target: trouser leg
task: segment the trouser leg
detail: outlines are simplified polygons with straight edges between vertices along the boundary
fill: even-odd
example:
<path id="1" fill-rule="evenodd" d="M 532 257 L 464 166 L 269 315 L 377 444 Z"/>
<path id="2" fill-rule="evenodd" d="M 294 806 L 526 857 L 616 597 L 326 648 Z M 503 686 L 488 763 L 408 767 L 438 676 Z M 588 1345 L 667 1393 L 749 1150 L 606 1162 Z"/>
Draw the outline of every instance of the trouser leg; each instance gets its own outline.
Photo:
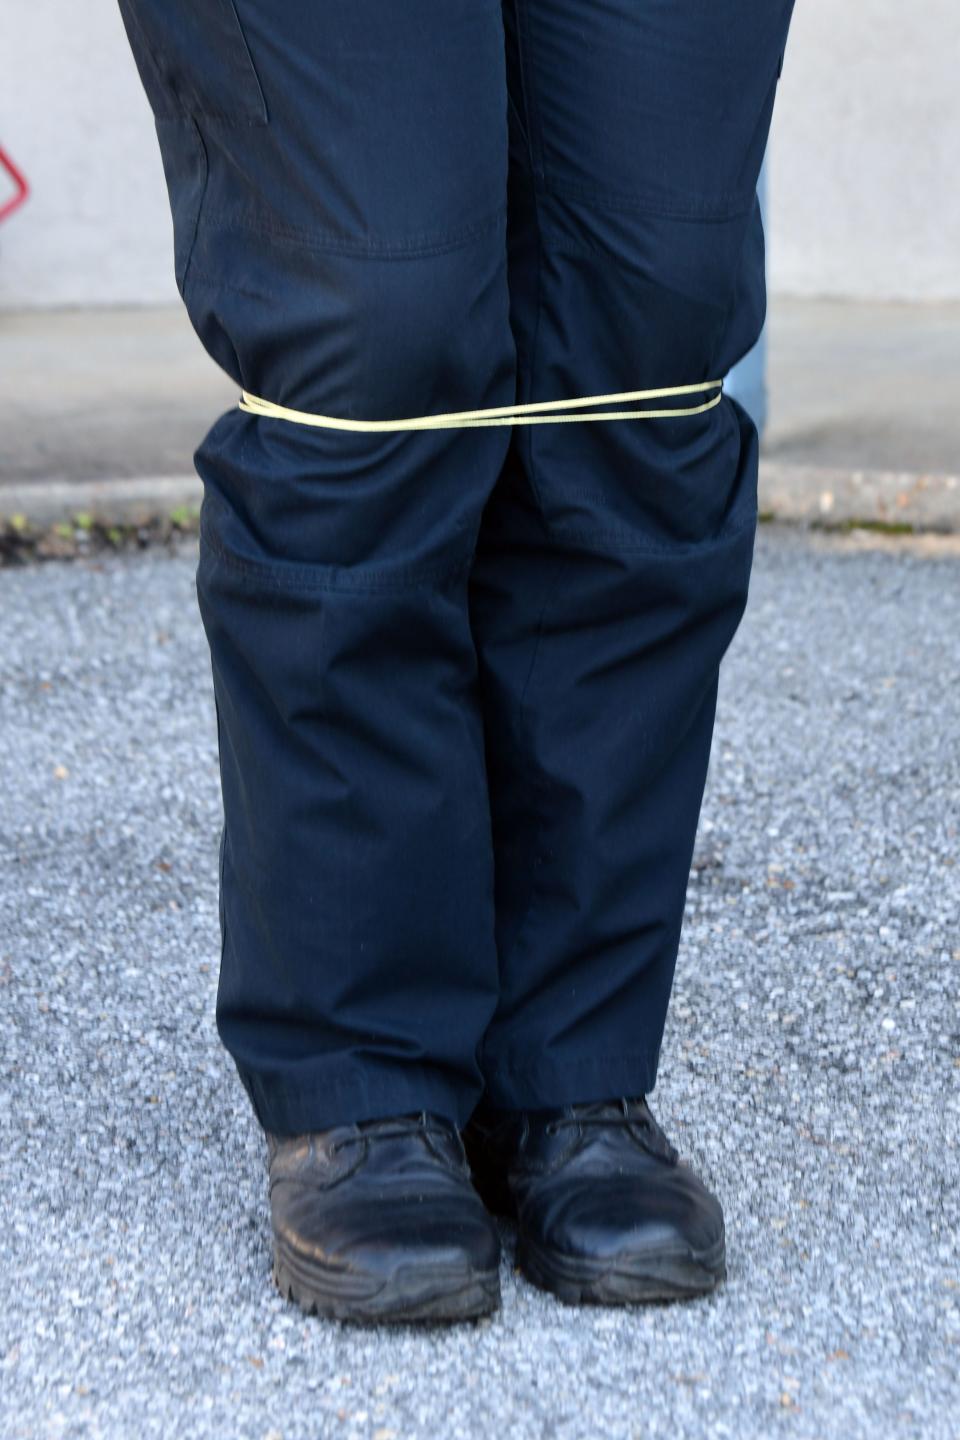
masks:
<path id="1" fill-rule="evenodd" d="M 756 522 L 757 436 L 746 412 L 726 398 L 717 408 L 692 418 L 519 426 L 484 521 L 471 582 L 472 619 L 480 658 L 494 829 L 501 996 L 481 1053 L 486 1082 L 495 1103 L 533 1107 L 650 1090 L 654 1084 L 710 747 L 719 667 L 745 607 Z M 755 192 L 791 9 L 790 0 L 708 0 L 677 6 L 643 0 L 504 0 L 511 106 L 509 231 L 511 316 L 517 343 L 521 403 L 718 379 L 756 340 L 764 313 L 763 238 Z"/>
<path id="2" fill-rule="evenodd" d="M 504 461 L 509 428 L 363 433 L 296 427 L 230 410 L 211 429 L 195 457 L 204 484 L 197 591 L 212 658 L 225 822 L 221 855 L 222 958 L 217 1008 L 218 1028 L 265 1128 L 287 1133 L 426 1107 L 464 1122 L 482 1088 L 476 1050 L 497 999 L 491 831 L 467 581 L 483 507 Z M 192 322 L 207 349 L 247 390 L 292 407 L 346 417 L 383 419 L 514 402 L 516 372 L 506 273 L 506 99 L 501 8 L 471 0 L 362 0 L 317 6 L 301 0 L 121 0 L 131 41 L 154 107 L 174 216 L 177 278 Z"/>

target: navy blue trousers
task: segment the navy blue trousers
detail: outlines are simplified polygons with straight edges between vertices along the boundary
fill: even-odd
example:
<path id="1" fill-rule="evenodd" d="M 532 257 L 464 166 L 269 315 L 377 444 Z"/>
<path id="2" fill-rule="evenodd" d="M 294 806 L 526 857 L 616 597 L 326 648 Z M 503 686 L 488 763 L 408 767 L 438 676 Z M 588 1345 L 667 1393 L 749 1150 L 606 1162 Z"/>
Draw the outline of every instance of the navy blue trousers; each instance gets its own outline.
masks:
<path id="1" fill-rule="evenodd" d="M 757 515 L 757 433 L 747 413 L 729 399 L 695 417 L 376 433 L 312 429 L 231 410 L 215 423 L 194 457 L 204 485 L 196 592 L 212 658 L 224 816 L 220 861 L 221 963 L 216 1022 L 262 1125 L 281 1134 L 425 1108 L 464 1123 L 485 1089 L 495 1105 L 537 1107 L 653 1089 L 711 740 L 719 667 L 745 607 Z M 340 417 L 385 419 L 690 383 L 721 377 L 756 341 L 765 310 L 762 224 L 755 196 L 793 0 L 119 0 L 131 44 L 155 117 L 172 209 L 177 283 L 200 341 L 240 386 L 286 406 Z"/>

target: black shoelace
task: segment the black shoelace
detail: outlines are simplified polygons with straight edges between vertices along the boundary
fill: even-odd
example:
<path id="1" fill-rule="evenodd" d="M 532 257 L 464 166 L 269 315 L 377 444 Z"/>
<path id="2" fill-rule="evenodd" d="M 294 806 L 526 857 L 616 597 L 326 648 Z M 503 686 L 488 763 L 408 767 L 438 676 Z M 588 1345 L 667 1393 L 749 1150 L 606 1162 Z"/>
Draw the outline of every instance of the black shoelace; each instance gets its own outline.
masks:
<path id="1" fill-rule="evenodd" d="M 622 1098 L 615 1102 L 604 1101 L 566 1107 L 565 1112 L 546 1123 L 547 1134 L 554 1135 L 562 1128 L 573 1126 L 580 1128 L 591 1126 L 625 1128 L 651 1153 L 675 1163 L 678 1153 L 650 1113 L 644 1097 L 633 1099 Z"/>
<path id="2" fill-rule="evenodd" d="M 350 1146 L 372 1139 L 404 1138 L 418 1133 L 426 1140 L 433 1135 L 449 1142 L 457 1134 L 452 1127 L 448 1126 L 424 1110 L 418 1113 L 378 1120 L 359 1122 L 354 1128 L 355 1132 L 339 1138 L 330 1146 L 331 1154 Z"/>

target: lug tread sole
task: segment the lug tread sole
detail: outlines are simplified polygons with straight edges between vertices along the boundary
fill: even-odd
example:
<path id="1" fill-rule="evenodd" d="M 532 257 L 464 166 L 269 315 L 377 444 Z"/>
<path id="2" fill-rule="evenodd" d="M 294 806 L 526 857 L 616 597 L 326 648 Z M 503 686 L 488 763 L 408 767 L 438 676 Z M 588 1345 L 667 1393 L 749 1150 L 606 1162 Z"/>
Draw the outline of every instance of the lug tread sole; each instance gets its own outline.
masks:
<path id="1" fill-rule="evenodd" d="M 566 1255 L 537 1245 L 521 1235 L 517 1249 L 517 1265 L 531 1283 L 570 1304 L 624 1305 L 686 1299 L 711 1293 L 726 1277 L 725 1246 L 723 1238 L 711 1250 L 699 1253 L 681 1249 L 638 1258 L 633 1262 L 619 1264 Z"/>
<path id="2" fill-rule="evenodd" d="M 421 1265 L 402 1267 L 384 1281 L 369 1280 L 306 1261 L 281 1244 L 275 1242 L 272 1272 L 273 1280 L 283 1297 L 297 1304 L 305 1314 L 358 1323 L 412 1323 L 454 1321 L 480 1318 L 497 1310 L 501 1300 L 499 1269 L 484 1272 L 464 1267 L 433 1267 Z"/>

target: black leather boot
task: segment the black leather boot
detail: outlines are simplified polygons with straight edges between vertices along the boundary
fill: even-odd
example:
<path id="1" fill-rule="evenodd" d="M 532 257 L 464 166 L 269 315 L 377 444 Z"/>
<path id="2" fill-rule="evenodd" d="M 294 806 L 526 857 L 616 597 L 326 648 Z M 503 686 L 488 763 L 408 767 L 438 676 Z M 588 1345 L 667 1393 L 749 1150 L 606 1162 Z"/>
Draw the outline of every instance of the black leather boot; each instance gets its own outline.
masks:
<path id="1" fill-rule="evenodd" d="M 494 1311 L 500 1300 L 499 1268 L 500 1246 L 497 1230 L 471 1183 L 469 1168 L 458 1130 L 444 1118 L 426 1114 L 359 1123 L 292 1137 L 268 1135 L 269 1185 L 274 1242 L 273 1276 L 282 1294 L 307 1311 L 339 1319 L 371 1322 L 462 1320 Z"/>
<path id="2" fill-rule="evenodd" d="M 721 1205 L 679 1156 L 652 1116 L 644 1098 L 579 1104 L 549 1111 L 496 1111 L 481 1105 L 462 1135 L 479 1192 L 492 1212 L 515 1216 L 518 1226 L 517 1263 L 530 1281 L 567 1301 L 619 1304 L 694 1296 L 712 1290 L 725 1275 L 725 1234 Z"/>

